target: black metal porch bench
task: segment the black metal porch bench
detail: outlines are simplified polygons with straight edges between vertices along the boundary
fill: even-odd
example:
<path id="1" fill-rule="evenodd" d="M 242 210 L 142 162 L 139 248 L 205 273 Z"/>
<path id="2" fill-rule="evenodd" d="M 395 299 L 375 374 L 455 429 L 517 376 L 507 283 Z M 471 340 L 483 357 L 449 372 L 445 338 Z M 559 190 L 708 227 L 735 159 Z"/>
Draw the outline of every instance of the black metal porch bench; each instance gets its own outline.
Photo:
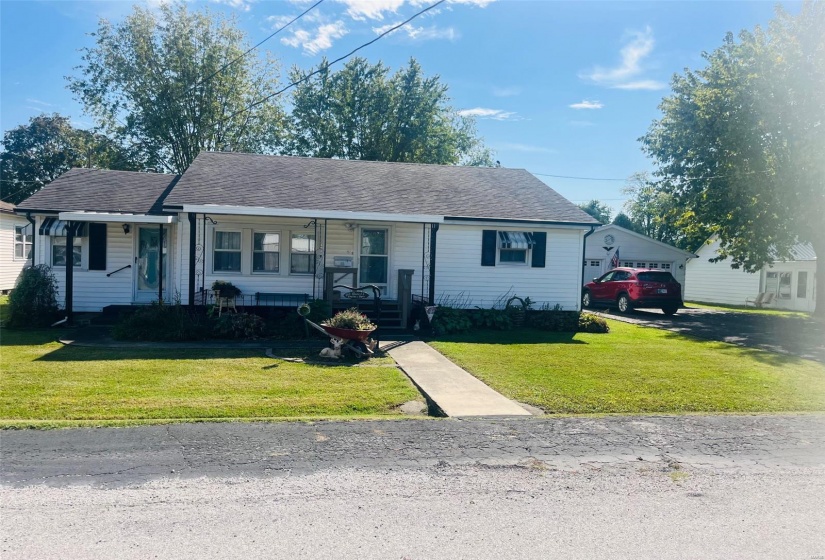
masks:
<path id="1" fill-rule="evenodd" d="M 286 293 L 268 292 L 256 292 L 255 297 L 255 306 L 281 306 L 279 307 L 297 306 L 310 300 L 309 294 Z"/>

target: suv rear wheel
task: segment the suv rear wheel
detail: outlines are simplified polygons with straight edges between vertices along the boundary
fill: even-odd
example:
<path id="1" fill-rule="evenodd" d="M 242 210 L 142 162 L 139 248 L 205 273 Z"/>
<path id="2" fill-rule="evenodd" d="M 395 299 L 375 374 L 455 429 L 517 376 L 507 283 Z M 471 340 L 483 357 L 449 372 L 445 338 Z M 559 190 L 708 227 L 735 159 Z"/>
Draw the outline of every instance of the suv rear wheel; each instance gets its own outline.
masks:
<path id="1" fill-rule="evenodd" d="M 629 297 L 625 294 L 623 294 L 618 297 L 617 302 L 618 311 L 621 313 L 628 313 L 632 310 L 631 307 Z"/>
<path id="2" fill-rule="evenodd" d="M 587 308 L 591 307 L 592 303 L 591 298 L 591 294 L 589 290 L 585 290 L 582 296 L 582 307 Z"/>
<path id="3" fill-rule="evenodd" d="M 670 316 L 674 315 L 678 310 L 678 306 L 666 306 L 662 308 L 662 310 L 665 315 Z"/>

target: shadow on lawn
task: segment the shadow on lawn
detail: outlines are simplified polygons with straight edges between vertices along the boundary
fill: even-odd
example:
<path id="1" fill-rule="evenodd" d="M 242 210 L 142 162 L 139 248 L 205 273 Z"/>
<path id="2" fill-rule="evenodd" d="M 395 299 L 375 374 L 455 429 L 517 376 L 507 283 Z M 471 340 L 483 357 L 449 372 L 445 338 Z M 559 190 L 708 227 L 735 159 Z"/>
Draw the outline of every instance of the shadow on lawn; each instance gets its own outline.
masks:
<path id="1" fill-rule="evenodd" d="M 771 350 L 767 348 L 754 348 L 734 343 L 726 342 L 699 337 L 688 333 L 684 333 L 669 331 L 663 331 L 665 334 L 665 338 L 679 339 L 690 343 L 701 344 L 715 344 L 715 349 L 728 353 L 735 352 L 739 355 L 748 357 L 765 364 L 780 367 L 797 365 L 807 361 L 801 357 L 776 350 Z"/>
<path id="2" fill-rule="evenodd" d="M 23 346 L 34 346 L 57 342 L 62 332 L 60 329 L 11 329 L 4 327 L 0 329 L 0 347 Z"/>

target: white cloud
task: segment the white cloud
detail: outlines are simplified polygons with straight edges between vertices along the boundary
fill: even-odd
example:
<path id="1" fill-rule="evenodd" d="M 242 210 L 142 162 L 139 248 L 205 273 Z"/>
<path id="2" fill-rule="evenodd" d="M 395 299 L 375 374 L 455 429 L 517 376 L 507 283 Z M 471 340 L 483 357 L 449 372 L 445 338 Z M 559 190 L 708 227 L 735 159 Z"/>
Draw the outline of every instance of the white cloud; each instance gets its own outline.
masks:
<path id="1" fill-rule="evenodd" d="M 633 80 L 645 71 L 643 64 L 645 60 L 652 52 L 655 45 L 652 29 L 648 26 L 642 31 L 629 31 L 629 40 L 620 50 L 620 62 L 617 66 L 610 68 L 595 66 L 592 70 L 580 73 L 580 77 L 597 84 L 615 88 L 632 90 L 637 89 L 661 89 L 662 83 L 647 79 Z"/>
<path id="2" fill-rule="evenodd" d="M 330 48 L 333 44 L 334 40 L 344 37 L 347 33 L 346 25 L 341 21 L 323 24 L 313 31 L 308 31 L 304 29 L 297 29 L 293 30 L 292 35 L 281 39 L 282 44 L 296 48 L 301 47 L 307 53 L 313 55 Z"/>
<path id="3" fill-rule="evenodd" d="M 508 87 L 498 88 L 493 87 L 492 94 L 497 97 L 511 97 L 520 95 L 522 92 L 522 88 L 515 86 Z"/>
<path id="4" fill-rule="evenodd" d="M 558 153 L 557 150 L 540 146 L 517 143 L 504 143 L 497 146 L 497 149 L 506 150 L 517 151 L 531 153 L 547 153 L 551 154 Z"/>
<path id="5" fill-rule="evenodd" d="M 659 90 L 664 89 L 667 87 L 665 83 L 653 80 L 641 80 L 632 82 L 617 84 L 610 87 L 615 89 L 636 90 Z"/>
<path id="6" fill-rule="evenodd" d="M 385 13 L 397 13 L 398 9 L 404 4 L 405 0 L 337 0 L 347 6 L 346 12 L 352 19 L 362 21 L 367 19 L 374 20 L 383 20 Z"/>
<path id="7" fill-rule="evenodd" d="M 46 107 L 52 107 L 55 106 L 51 103 L 45 102 L 37 99 L 31 98 L 27 98 L 25 101 L 29 103 Z"/>
<path id="8" fill-rule="evenodd" d="M 458 115 L 465 116 L 474 117 L 482 119 L 505 120 L 512 120 L 517 113 L 505 111 L 500 109 L 496 109 L 477 107 L 478 108 L 466 109 L 458 111 Z"/>
<path id="9" fill-rule="evenodd" d="M 603 103 L 597 101 L 583 100 L 583 101 L 569 105 L 570 108 L 578 110 L 592 110 L 601 109 L 604 107 Z"/>
<path id="10" fill-rule="evenodd" d="M 209 0 L 213 3 L 226 5 L 243 11 L 250 11 L 250 5 L 257 0 Z"/>
<path id="11" fill-rule="evenodd" d="M 455 4 L 472 5 L 477 7 L 484 8 L 497 0 L 448 0 L 446 4 Z M 431 4 L 433 0 L 411 0 L 411 5 L 418 7 Z"/>
<path id="12" fill-rule="evenodd" d="M 591 122 L 592 121 L 580 120 L 573 120 L 568 123 L 572 126 L 579 127 L 588 127 L 595 126 L 595 123 Z"/>
<path id="13" fill-rule="evenodd" d="M 450 41 L 454 41 L 460 38 L 460 34 L 454 27 L 440 28 L 436 26 L 423 27 L 425 26 L 417 27 L 409 24 L 398 29 L 397 32 L 404 33 L 411 39 L 415 41 L 422 41 L 440 39 L 445 39 Z M 373 27 L 372 30 L 378 35 L 385 33 L 390 29 L 398 25 L 401 22 L 398 22 L 378 27 Z"/>

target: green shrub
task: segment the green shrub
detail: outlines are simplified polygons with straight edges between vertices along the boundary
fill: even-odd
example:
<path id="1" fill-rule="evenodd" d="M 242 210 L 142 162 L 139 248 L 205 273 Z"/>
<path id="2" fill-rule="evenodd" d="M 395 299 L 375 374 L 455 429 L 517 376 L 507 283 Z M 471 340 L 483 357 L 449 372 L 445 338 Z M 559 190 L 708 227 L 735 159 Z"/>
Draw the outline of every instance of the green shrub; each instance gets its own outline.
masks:
<path id="1" fill-rule="evenodd" d="M 309 306 L 310 312 L 306 318 L 315 323 L 319 324 L 331 317 L 331 306 L 329 302 L 323 299 L 315 299 L 303 305 Z"/>
<path id="2" fill-rule="evenodd" d="M 10 294 L 8 304 L 8 325 L 14 327 L 38 327 L 49 326 L 57 319 L 59 310 L 57 300 L 57 282 L 49 267 L 45 265 L 36 265 L 23 270 L 15 287 Z"/>
<path id="3" fill-rule="evenodd" d="M 519 321 L 518 315 L 522 315 L 524 312 L 522 308 L 492 309 L 478 309 L 467 310 L 473 328 L 478 329 L 501 330 L 511 330 Z"/>
<path id="4" fill-rule="evenodd" d="M 555 332 L 577 332 L 579 328 L 579 311 L 574 311 L 543 310 L 527 311 L 526 325 L 539 330 Z"/>
<path id="5" fill-rule="evenodd" d="M 591 313 L 584 312 L 579 316 L 578 327 L 578 332 L 599 333 L 608 333 L 610 329 L 606 321 L 602 318 Z"/>
<path id="6" fill-rule="evenodd" d="M 466 309 L 457 309 L 445 306 L 438 306 L 432 321 L 432 329 L 435 334 L 450 334 L 466 332 L 473 328 L 473 324 Z"/>
<path id="7" fill-rule="evenodd" d="M 185 308 L 179 304 L 171 305 L 154 301 L 151 305 L 139 308 L 122 318 L 113 330 L 114 338 L 121 340 L 156 341 L 176 341 L 199 340 L 209 338 L 211 331 L 210 321 L 205 315 Z"/>
<path id="8" fill-rule="evenodd" d="M 257 315 L 246 313 L 226 313 L 214 320 L 213 332 L 216 337 L 221 338 L 244 339 L 251 339 L 258 338 L 264 335 L 266 330 L 266 324 L 262 318 Z"/>

